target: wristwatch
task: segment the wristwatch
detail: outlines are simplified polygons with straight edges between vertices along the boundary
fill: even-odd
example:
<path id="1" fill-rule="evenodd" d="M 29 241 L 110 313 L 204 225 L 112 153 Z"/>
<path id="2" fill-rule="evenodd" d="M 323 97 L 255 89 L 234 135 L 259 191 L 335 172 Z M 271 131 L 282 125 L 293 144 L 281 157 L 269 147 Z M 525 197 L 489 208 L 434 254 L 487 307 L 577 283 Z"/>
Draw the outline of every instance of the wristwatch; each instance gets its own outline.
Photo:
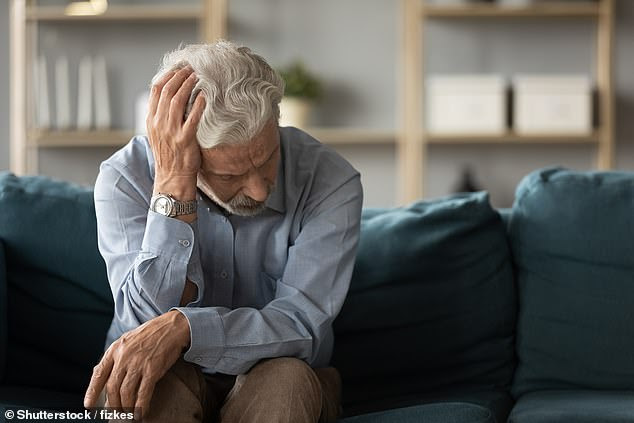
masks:
<path id="1" fill-rule="evenodd" d="M 173 217 L 183 215 L 194 214 L 197 210 L 197 200 L 185 201 L 185 202 L 176 200 L 169 194 L 159 193 L 151 198 L 150 206 L 150 210 L 168 217 Z"/>

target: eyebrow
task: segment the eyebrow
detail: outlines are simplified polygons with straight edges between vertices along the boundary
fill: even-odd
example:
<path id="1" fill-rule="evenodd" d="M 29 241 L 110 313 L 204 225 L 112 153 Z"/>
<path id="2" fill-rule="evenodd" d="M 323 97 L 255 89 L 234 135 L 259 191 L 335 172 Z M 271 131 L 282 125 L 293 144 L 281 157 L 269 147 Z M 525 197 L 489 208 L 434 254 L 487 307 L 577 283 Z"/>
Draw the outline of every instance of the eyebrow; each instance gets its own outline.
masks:
<path id="1" fill-rule="evenodd" d="M 278 143 L 276 147 L 270 154 L 266 159 L 260 166 L 255 166 L 258 168 L 262 167 L 265 164 L 271 160 L 276 152 L 280 149 L 280 143 Z M 244 175 L 249 172 L 247 171 L 240 174 L 226 173 L 218 173 L 213 171 L 209 172 L 217 176 L 240 176 Z"/>

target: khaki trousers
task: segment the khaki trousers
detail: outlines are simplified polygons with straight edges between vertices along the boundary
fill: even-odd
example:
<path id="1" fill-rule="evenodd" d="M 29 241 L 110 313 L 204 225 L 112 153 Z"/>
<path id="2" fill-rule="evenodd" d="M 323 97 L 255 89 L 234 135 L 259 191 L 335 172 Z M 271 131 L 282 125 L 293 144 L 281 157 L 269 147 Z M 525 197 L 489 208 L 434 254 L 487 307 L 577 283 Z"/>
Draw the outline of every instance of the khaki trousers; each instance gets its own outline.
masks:
<path id="1" fill-rule="evenodd" d="M 284 357 L 260 361 L 245 375 L 232 376 L 219 374 L 205 375 L 198 366 L 180 359 L 176 363 L 156 385 L 151 402 L 150 409 L 143 421 L 149 423 L 169 422 L 192 423 L 283 423 L 326 423 L 335 422 L 340 414 L 341 388 L 341 380 L 336 369 L 332 367 L 313 369 L 300 359 Z"/>

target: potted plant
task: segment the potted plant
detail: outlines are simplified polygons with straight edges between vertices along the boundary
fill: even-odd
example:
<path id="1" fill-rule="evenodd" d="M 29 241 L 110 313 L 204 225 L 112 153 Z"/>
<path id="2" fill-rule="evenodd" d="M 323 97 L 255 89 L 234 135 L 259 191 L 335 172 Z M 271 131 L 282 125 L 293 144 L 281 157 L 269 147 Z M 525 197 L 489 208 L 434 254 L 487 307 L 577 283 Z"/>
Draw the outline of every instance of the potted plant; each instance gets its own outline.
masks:
<path id="1" fill-rule="evenodd" d="M 280 104 L 280 126 L 293 126 L 301 128 L 306 128 L 311 109 L 316 99 L 318 99 L 321 93 L 321 85 L 317 78 L 310 73 L 301 62 L 297 61 L 278 72 L 285 82 L 285 89 L 284 96 Z"/>

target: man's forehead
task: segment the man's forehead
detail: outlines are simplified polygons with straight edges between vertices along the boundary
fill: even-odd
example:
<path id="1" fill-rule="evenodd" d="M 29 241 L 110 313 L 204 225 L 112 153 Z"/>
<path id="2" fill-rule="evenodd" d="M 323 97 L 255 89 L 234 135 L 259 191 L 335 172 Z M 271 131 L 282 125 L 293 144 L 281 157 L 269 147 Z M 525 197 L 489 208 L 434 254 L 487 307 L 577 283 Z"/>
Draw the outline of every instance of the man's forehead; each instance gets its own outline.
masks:
<path id="1" fill-rule="evenodd" d="M 245 172 L 254 165 L 261 165 L 269 157 L 271 153 L 277 146 L 278 138 L 272 134 L 268 136 L 259 136 L 246 145 L 222 145 L 206 150 L 203 155 L 204 166 L 211 171 L 240 174 Z"/>

